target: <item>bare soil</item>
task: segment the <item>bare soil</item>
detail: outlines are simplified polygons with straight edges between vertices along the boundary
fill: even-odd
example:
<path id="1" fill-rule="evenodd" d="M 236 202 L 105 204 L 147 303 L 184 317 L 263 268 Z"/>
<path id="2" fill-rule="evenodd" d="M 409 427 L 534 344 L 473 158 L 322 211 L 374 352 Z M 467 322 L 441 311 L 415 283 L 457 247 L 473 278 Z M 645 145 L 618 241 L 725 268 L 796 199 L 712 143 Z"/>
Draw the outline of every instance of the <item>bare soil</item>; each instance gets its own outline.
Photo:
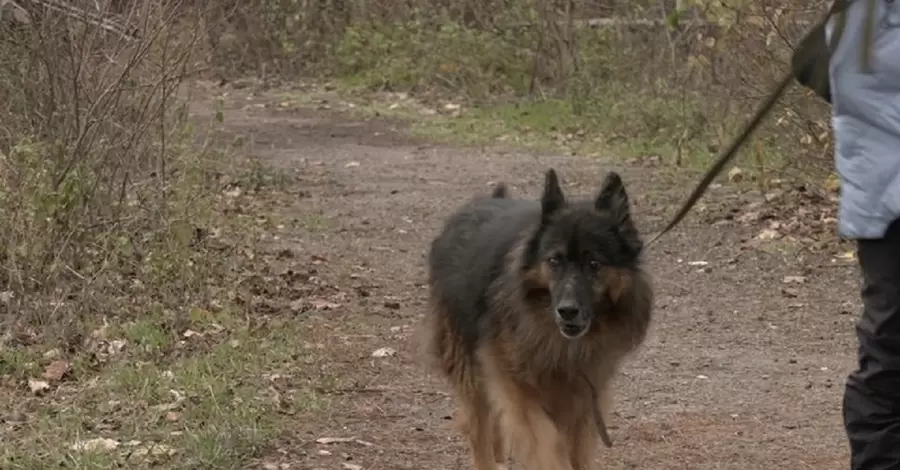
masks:
<path id="1" fill-rule="evenodd" d="M 474 193 L 487 191 L 491 182 L 506 181 L 514 195 L 538 197 L 545 169 L 557 168 L 568 194 L 592 194 L 608 169 L 621 172 L 632 197 L 640 228 L 649 236 L 672 215 L 698 177 L 693 173 L 678 174 L 644 162 L 529 153 L 501 148 L 459 148 L 408 136 L 402 122 L 385 118 L 363 120 L 327 110 L 278 106 L 274 96 L 233 90 L 226 101 L 226 132 L 252 137 L 255 155 L 264 163 L 295 175 L 283 195 L 267 207 L 302 228 L 270 238 L 271 251 L 288 249 L 295 254 L 283 265 L 302 273 L 293 283 L 317 283 L 319 305 L 292 318 L 307 335 L 296 338 L 296 379 L 310 382 L 327 406 L 297 417 L 295 429 L 282 437 L 260 464 L 266 468 L 471 469 L 467 446 L 450 425 L 451 401 L 443 382 L 422 370 L 412 336 L 426 305 L 425 254 L 445 217 Z M 855 363 L 854 323 L 859 312 L 857 265 L 835 257 L 853 246 L 834 243 L 831 220 L 815 234 L 820 244 L 756 238 L 774 220 L 796 220 L 810 214 L 793 191 L 785 203 L 758 204 L 759 191 L 727 185 L 710 190 L 697 212 L 647 253 L 648 268 L 655 278 L 658 297 L 653 327 L 645 346 L 626 365 L 617 386 L 617 401 L 610 431 L 615 445 L 597 455 L 605 469 L 838 469 L 846 467 L 847 452 L 841 420 L 843 380 Z M 769 220 L 750 217 L 740 217 L 752 210 L 768 212 Z M 391 348 L 384 357 L 372 357 L 379 348 Z M 213 111 L 200 105 L 196 110 L 200 117 Z M 353 438 L 329 443 L 320 438 Z"/>

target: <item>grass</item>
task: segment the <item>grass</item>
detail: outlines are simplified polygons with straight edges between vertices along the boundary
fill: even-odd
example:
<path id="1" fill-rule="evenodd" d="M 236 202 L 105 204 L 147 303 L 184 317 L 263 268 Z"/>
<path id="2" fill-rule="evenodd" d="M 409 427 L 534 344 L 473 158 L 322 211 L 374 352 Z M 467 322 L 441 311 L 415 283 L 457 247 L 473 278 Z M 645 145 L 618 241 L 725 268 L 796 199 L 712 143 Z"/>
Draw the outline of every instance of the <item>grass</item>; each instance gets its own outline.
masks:
<path id="1" fill-rule="evenodd" d="M 598 156 L 623 160 L 652 156 L 658 158 L 666 167 L 705 170 L 722 146 L 730 141 L 744 122 L 734 118 L 707 127 L 698 110 L 700 104 L 686 104 L 662 97 L 648 98 L 635 91 L 622 90 L 592 97 L 587 111 L 577 112 L 570 100 L 549 98 L 541 99 L 508 99 L 462 106 L 458 113 L 442 111 L 443 103 L 453 101 L 446 99 L 437 100 L 421 99 L 402 93 L 374 93 L 364 88 L 354 87 L 356 80 L 337 80 L 339 86 L 278 94 L 282 107 L 306 107 L 313 103 L 328 101 L 336 109 L 362 118 L 393 117 L 409 122 L 408 132 L 415 136 L 447 143 L 467 145 L 500 145 L 547 152 L 561 152 L 592 157 Z M 747 170 L 745 177 L 753 181 L 781 168 L 787 163 L 782 149 L 772 140 L 757 139 L 744 149 L 736 164 Z"/>
<path id="2" fill-rule="evenodd" d="M 297 422 L 309 422 L 332 405 L 319 391 L 332 385 L 335 379 L 326 375 L 310 377 L 303 368 L 321 361 L 313 349 L 298 356 L 298 339 L 310 335 L 302 318 L 278 313 L 291 311 L 277 306 L 299 296 L 291 282 L 269 274 L 276 251 L 259 240 L 290 223 L 270 209 L 285 204 L 297 182 L 289 174 L 260 164 L 244 165 L 237 162 L 229 169 L 223 168 L 221 194 L 207 194 L 202 200 L 209 205 L 194 213 L 204 219 L 192 221 L 215 235 L 207 237 L 218 245 L 182 243 L 162 246 L 149 274 L 134 277 L 143 282 L 141 288 L 111 297 L 109 292 L 95 292 L 101 312 L 81 318 L 71 336 L 80 340 L 61 346 L 51 336 L 34 334 L 21 339 L 12 333 L 0 339 L 0 468 L 14 470 L 49 468 L 102 470 L 119 468 L 190 469 L 241 469 L 276 451 L 278 444 L 297 429 Z M 267 292 L 265 301 L 277 304 L 275 313 L 265 314 L 253 308 L 254 288 L 279 285 L 278 292 Z M 334 224 L 324 216 L 293 213 L 300 221 L 296 223 L 311 232 L 325 230 Z M 53 376 L 52 368 L 61 362 L 67 367 L 64 376 Z M 186 271 L 186 275 L 169 275 L 172 270 Z"/>
<path id="3" fill-rule="evenodd" d="M 165 318 L 149 313 L 148 317 L 127 324 L 111 325 L 98 332 L 90 350 L 67 359 L 73 366 L 67 378 L 51 384 L 51 389 L 38 396 L 24 387 L 0 387 L 0 402 L 15 418 L 0 429 L 0 467 L 11 469 L 60 468 L 85 469 L 138 468 L 238 469 L 267 452 L 278 437 L 289 430 L 297 415 L 326 410 L 330 402 L 295 374 L 296 338 L 303 336 L 300 321 L 278 320 L 268 328 L 255 328 L 235 311 L 227 310 L 195 316 L 182 332 L 164 328 Z M 3 355 L 3 377 L 40 378 L 39 372 L 50 363 L 36 346 Z M 88 451 L 73 450 L 72 445 L 106 438 L 117 447 Z M 111 354 L 109 344 L 122 345 Z M 98 355 L 105 356 L 103 364 L 96 364 Z"/>
<path id="4" fill-rule="evenodd" d="M 374 92 L 367 87 L 358 85 L 360 77 L 337 78 L 327 87 L 309 87 L 303 92 L 290 91 L 277 94 L 281 108 L 305 107 L 326 101 L 332 109 L 367 119 L 382 117 L 398 118 L 410 124 L 406 131 L 415 136 L 447 143 L 467 145 L 500 145 L 546 152 L 555 152 L 626 160 L 653 157 L 669 169 L 705 170 L 719 151 L 733 139 L 745 122 L 740 115 L 728 115 L 716 121 L 703 112 L 702 96 L 689 97 L 660 94 L 649 96 L 639 90 L 611 85 L 608 90 L 594 92 L 586 103 L 576 109 L 571 100 L 562 98 L 532 98 L 501 97 L 493 101 L 476 101 L 454 100 L 444 96 L 421 96 L 399 92 Z M 752 138 L 734 162 L 743 169 L 745 181 L 761 181 L 776 177 L 789 163 L 781 134 L 770 134 L 764 138 Z M 448 102 L 455 105 L 463 102 L 458 112 L 449 112 L 444 108 Z"/>
<path id="5" fill-rule="evenodd" d="M 712 65 L 702 51 L 676 63 L 670 55 L 673 45 L 658 41 L 663 37 L 630 36 L 601 29 L 575 27 L 573 38 L 580 68 L 566 73 L 557 52 L 548 53 L 538 48 L 539 36 L 534 29 L 485 31 L 459 26 L 448 19 L 436 20 L 429 27 L 415 22 L 361 23 L 348 28 L 335 46 L 331 77 L 334 94 L 356 105 L 353 111 L 363 115 L 399 116 L 413 122 L 412 132 L 419 136 L 462 144 L 501 144 L 542 150 L 629 159 L 653 156 L 668 166 L 704 170 L 713 158 L 737 133 L 769 84 L 743 82 L 740 74 L 767 76 L 772 70 L 750 70 L 740 33 L 721 42 L 726 48 L 742 48 L 717 55 L 736 56 L 726 65 Z M 783 171 L 799 155 L 818 156 L 821 146 L 799 143 L 811 127 L 796 116 L 782 120 L 787 113 L 803 109 L 809 119 L 822 121 L 821 107 L 811 106 L 810 100 L 795 97 L 772 118 L 744 150 L 738 161 L 748 179 L 764 181 Z M 506 13 L 519 20 L 530 17 L 530 7 L 518 3 Z M 461 105 L 461 112 L 449 116 L 442 107 L 449 102 Z M 306 95 L 292 98 L 297 102 L 313 103 L 319 101 Z M 777 57 L 782 45 L 765 43 Z M 735 83 L 721 81 L 725 75 Z"/>

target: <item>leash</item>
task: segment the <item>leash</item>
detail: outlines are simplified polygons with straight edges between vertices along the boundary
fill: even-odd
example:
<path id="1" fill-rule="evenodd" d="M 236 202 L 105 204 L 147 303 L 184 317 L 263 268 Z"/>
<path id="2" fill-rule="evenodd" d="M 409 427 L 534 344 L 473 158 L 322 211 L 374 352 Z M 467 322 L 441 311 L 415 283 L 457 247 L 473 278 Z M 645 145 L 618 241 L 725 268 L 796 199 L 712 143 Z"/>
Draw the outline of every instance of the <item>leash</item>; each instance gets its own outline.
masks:
<path id="1" fill-rule="evenodd" d="M 645 247 L 649 247 L 680 223 L 708 188 L 712 182 L 722 171 L 757 128 L 764 118 L 768 116 L 775 104 L 781 97 L 787 88 L 795 78 L 796 66 L 807 68 L 813 65 L 812 60 L 826 60 L 826 65 L 842 33 L 845 16 L 842 16 L 831 47 L 826 46 L 826 57 L 805 57 L 802 63 L 795 64 L 795 68 L 785 74 L 766 100 L 758 109 L 749 122 L 745 124 L 740 133 L 731 143 L 724 152 L 720 154 L 676 214 L 665 227 L 648 241 Z M 824 34 L 825 25 L 833 14 L 843 12 L 848 6 L 849 0 L 835 0 L 828 12 L 824 16 L 807 34 L 800 44 L 815 42 L 817 34 Z M 818 77 L 811 77 L 820 79 L 819 86 L 827 79 L 827 66 L 824 71 L 820 67 Z M 864 45 L 864 59 L 869 57 L 868 50 L 872 41 L 865 40 Z M 870 14 L 869 23 L 874 15 Z M 864 64 L 869 63 L 865 59 Z M 870 30 L 865 33 L 870 34 Z"/>
<path id="2" fill-rule="evenodd" d="M 596 388 L 588 376 L 583 371 L 580 375 L 589 387 L 591 394 L 592 413 L 598 434 L 601 440 L 606 447 L 610 448 L 613 444 L 608 432 L 607 427 L 602 412 L 599 408 L 598 401 L 599 397 Z"/>
<path id="3" fill-rule="evenodd" d="M 714 179 L 721 173 L 724 168 L 734 157 L 750 135 L 754 132 L 761 122 L 770 112 L 774 105 L 780 98 L 787 87 L 794 79 L 793 73 L 789 72 L 783 77 L 778 85 L 748 123 L 743 128 L 741 133 L 734 139 L 726 150 L 715 160 L 713 165 L 708 169 L 700 182 L 676 214 L 665 227 L 648 241 L 646 247 L 653 245 L 660 238 L 680 223 L 706 191 Z"/>

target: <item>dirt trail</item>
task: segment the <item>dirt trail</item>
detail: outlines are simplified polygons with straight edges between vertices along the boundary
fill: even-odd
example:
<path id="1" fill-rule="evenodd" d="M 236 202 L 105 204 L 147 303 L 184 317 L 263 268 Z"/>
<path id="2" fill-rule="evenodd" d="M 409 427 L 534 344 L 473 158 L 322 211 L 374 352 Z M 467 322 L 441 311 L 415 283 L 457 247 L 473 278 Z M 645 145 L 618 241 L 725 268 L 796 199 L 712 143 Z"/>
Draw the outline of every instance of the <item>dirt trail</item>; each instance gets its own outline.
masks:
<path id="1" fill-rule="evenodd" d="M 694 179 L 672 177 L 652 168 L 571 156 L 531 156 L 522 153 L 451 148 L 415 141 L 393 130 L 387 120 L 361 122 L 323 111 L 279 109 L 261 106 L 272 99 L 233 97 L 227 103 L 226 126 L 230 132 L 253 136 L 256 154 L 268 164 L 297 171 L 300 186 L 291 205 L 272 209 L 294 219 L 316 222 L 280 241 L 291 245 L 302 257 L 321 256 L 328 261 L 316 267 L 316 275 L 342 292 L 339 308 L 300 315 L 295 321 L 305 323 L 310 336 L 297 339 L 298 358 L 309 381 L 323 384 L 318 390 L 330 403 L 325 411 L 297 425 L 297 434 L 287 437 L 277 458 L 295 468 L 438 469 L 472 468 L 465 444 L 450 426 L 451 401 L 442 382 L 423 374 L 409 338 L 425 307 L 424 258 L 428 244 L 449 212 L 493 181 L 505 180 L 515 195 L 537 196 L 547 166 L 559 170 L 567 194 L 594 192 L 607 169 L 620 170 L 632 196 L 640 228 L 648 234 L 657 229 L 683 199 Z M 617 387 L 617 401 L 610 429 L 615 446 L 599 455 L 605 469 L 841 469 L 847 464 L 840 414 L 842 382 L 854 361 L 857 282 L 855 265 L 835 266 L 828 254 L 749 248 L 742 242 L 759 232 L 759 226 L 710 223 L 742 203 L 742 197 L 720 188 L 708 194 L 706 215 L 695 214 L 646 254 L 658 290 L 655 322 L 645 347 L 626 365 Z M 321 436 L 358 438 L 371 444 L 314 442 Z M 373 351 L 385 347 L 397 349 L 396 356 L 371 357 Z M 785 285 L 784 276 L 805 276 L 806 282 Z M 692 261 L 708 261 L 706 266 L 691 265 Z"/>

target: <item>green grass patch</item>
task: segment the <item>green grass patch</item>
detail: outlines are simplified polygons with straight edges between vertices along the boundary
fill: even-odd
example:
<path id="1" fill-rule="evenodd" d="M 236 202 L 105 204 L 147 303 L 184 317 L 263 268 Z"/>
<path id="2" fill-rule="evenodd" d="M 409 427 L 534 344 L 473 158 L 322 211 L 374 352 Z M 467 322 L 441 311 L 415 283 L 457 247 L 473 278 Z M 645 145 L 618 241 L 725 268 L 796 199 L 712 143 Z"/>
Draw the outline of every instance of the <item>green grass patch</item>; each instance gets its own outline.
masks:
<path id="1" fill-rule="evenodd" d="M 546 99 L 477 107 L 466 110 L 458 117 L 437 116 L 431 119 L 419 120 L 413 124 L 412 131 L 417 135 L 470 144 L 494 143 L 513 144 L 526 147 L 550 150 L 562 150 L 583 154 L 600 154 L 625 158 L 656 155 L 673 162 L 679 153 L 686 164 L 701 164 L 709 161 L 711 154 L 702 144 L 701 140 L 680 141 L 678 135 L 684 132 L 680 118 L 658 101 L 637 112 L 635 102 L 627 106 L 616 103 L 602 104 L 599 99 L 594 107 L 599 110 L 577 115 L 568 99 Z M 655 123 L 642 120 L 650 117 Z"/>
<path id="2" fill-rule="evenodd" d="M 383 91 L 420 91 L 438 88 L 463 93 L 468 96 L 486 98 L 499 93 L 520 92 L 528 88 L 531 63 L 530 52 L 519 45 L 530 39 L 467 28 L 452 22 L 434 22 L 428 26 L 414 20 L 400 24 L 354 25 L 346 30 L 335 51 L 336 71 L 347 87 Z M 524 33 L 527 37 L 537 39 L 532 33 Z"/>
<path id="3" fill-rule="evenodd" d="M 298 320 L 280 320 L 271 328 L 253 329 L 238 315 L 227 311 L 213 315 L 195 313 L 187 331 L 195 333 L 175 335 L 159 326 L 167 319 L 158 317 L 107 328 L 107 341 L 124 340 L 126 345 L 94 373 L 78 370 L 71 378 L 52 385 L 48 392 L 36 395 L 25 388 L 0 388 L 0 404 L 13 412 L 15 425 L 0 428 L 0 467 L 11 470 L 45 468 L 83 469 L 146 468 L 177 469 L 240 469 L 269 451 L 274 440 L 288 431 L 297 417 L 327 411 L 330 401 L 315 390 L 330 386 L 327 379 L 319 385 L 294 369 L 297 339 L 305 331 Z M 3 376 L 38 378 L 48 362 L 28 350 L 14 354 L 4 354 Z M 148 361 L 148 352 L 165 347 L 170 354 L 165 361 Z"/>
<path id="4" fill-rule="evenodd" d="M 578 67 L 568 67 L 558 51 L 539 41 L 539 28 L 534 25 L 517 29 L 482 30 L 462 27 L 450 21 L 432 18 L 428 25 L 413 21 L 352 25 L 334 50 L 336 94 L 356 100 L 356 114 L 397 116 L 411 120 L 415 135 L 466 144 L 498 143 L 545 150 L 626 158 L 653 156 L 670 166 L 702 168 L 734 137 L 747 118 L 748 105 L 723 85 L 706 85 L 709 61 L 687 59 L 672 66 L 669 54 L 661 54 L 648 44 L 631 43 L 612 30 L 576 27 L 573 35 Z M 783 155 L 797 155 L 797 146 L 783 128 L 769 128 L 744 149 L 739 164 L 752 179 L 781 169 L 787 162 Z M 433 112 L 425 113 L 410 103 L 386 103 L 364 98 L 364 92 L 408 92 Z M 448 117 L 440 107 L 447 101 L 463 104 L 462 114 Z M 512 23 L 531 24 L 525 12 Z"/>

